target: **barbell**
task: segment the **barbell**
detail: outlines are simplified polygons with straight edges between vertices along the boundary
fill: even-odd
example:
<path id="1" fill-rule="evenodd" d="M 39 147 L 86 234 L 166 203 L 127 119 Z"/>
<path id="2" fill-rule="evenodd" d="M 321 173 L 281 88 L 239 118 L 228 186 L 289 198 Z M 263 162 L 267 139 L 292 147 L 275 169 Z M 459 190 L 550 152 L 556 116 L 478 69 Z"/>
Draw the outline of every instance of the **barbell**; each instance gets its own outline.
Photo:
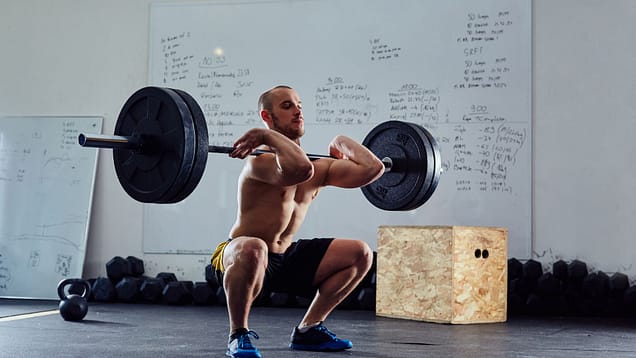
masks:
<path id="1" fill-rule="evenodd" d="M 202 178 L 206 165 L 208 153 L 230 153 L 234 148 L 209 145 L 207 125 L 202 110 L 192 96 L 182 90 L 159 87 L 145 87 L 135 92 L 125 103 L 118 117 L 113 135 L 97 135 L 79 134 L 78 141 L 81 146 L 112 149 L 115 169 L 119 181 L 124 190 L 135 200 L 145 203 L 177 203 L 191 194 Z M 414 123 L 398 121 L 387 121 L 379 124 L 368 133 L 362 143 L 384 163 L 385 172 L 378 180 L 360 189 L 369 202 L 380 209 L 393 211 L 412 210 L 424 204 L 431 196 L 437 187 L 441 174 L 441 160 L 439 147 L 433 136 L 423 127 Z M 307 154 L 309 159 L 314 160 L 331 157 L 327 155 Z M 261 155 L 270 151 L 257 149 L 251 155 Z"/>

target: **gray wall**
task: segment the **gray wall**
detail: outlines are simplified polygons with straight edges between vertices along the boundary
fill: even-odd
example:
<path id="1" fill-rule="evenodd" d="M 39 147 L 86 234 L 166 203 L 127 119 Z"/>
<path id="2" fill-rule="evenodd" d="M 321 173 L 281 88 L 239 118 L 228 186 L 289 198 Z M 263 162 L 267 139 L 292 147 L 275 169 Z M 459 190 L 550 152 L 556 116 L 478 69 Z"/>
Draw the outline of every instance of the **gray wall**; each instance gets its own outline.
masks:
<path id="1" fill-rule="evenodd" d="M 533 182 L 534 200 L 534 253 L 538 259 L 549 263 L 561 257 L 584 259 L 595 270 L 626 272 L 633 278 L 635 274 L 636 190 L 634 156 L 636 145 L 632 137 L 636 130 L 636 85 L 633 68 L 636 57 L 636 25 L 633 20 L 636 15 L 636 4 L 631 1 L 560 1 L 534 1 L 533 66 L 534 174 Z"/>
<path id="2" fill-rule="evenodd" d="M 634 280 L 636 273 L 633 234 L 636 230 L 636 197 L 633 156 L 636 146 L 629 136 L 636 131 L 636 85 L 633 68 L 636 58 L 636 5 L 630 0 L 611 1 L 591 0 L 534 0 L 533 8 L 533 257 L 548 265 L 560 258 L 585 260 L 592 270 L 625 272 Z M 5 0 L 0 5 L 0 114 L 21 115 L 96 115 L 104 117 L 104 133 L 112 132 L 119 109 L 128 96 L 147 83 L 148 11 L 150 0 L 77 1 Z M 105 274 L 104 263 L 115 255 L 134 255 L 144 258 L 149 275 L 165 270 L 175 271 L 182 279 L 201 280 L 208 256 L 172 255 L 144 255 L 142 251 L 142 205 L 128 198 L 118 185 L 109 151 L 100 151 L 84 275 L 89 278 Z"/>

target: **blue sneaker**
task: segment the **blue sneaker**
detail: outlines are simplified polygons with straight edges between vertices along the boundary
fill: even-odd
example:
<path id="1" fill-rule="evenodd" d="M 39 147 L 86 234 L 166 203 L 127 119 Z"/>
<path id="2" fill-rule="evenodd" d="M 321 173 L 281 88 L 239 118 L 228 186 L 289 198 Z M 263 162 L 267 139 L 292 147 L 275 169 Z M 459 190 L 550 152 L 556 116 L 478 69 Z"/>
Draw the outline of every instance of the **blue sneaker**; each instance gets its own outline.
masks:
<path id="1" fill-rule="evenodd" d="M 236 332 L 230 336 L 227 347 L 226 356 L 236 358 L 263 358 L 257 348 L 253 346 L 251 342 L 250 337 L 251 336 L 256 339 L 259 339 L 258 335 L 253 331 L 245 329 L 241 329 Z"/>
<path id="2" fill-rule="evenodd" d="M 290 348 L 295 350 L 316 351 L 340 351 L 352 348 L 352 341 L 337 338 L 335 334 L 328 330 L 321 322 L 319 325 L 311 328 L 305 333 L 301 333 L 298 329 L 298 327 L 294 328 L 291 338 Z"/>

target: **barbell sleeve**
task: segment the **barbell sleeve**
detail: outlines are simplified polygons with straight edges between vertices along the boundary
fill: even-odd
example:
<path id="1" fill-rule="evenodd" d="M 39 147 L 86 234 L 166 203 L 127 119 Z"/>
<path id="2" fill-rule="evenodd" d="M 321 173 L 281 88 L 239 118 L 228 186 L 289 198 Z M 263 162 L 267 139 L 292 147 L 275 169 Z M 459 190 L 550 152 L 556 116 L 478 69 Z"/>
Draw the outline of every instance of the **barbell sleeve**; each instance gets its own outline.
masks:
<path id="1" fill-rule="evenodd" d="M 135 150 L 140 149 L 141 145 L 134 137 L 129 136 L 107 135 L 91 135 L 79 134 L 78 139 L 79 144 L 83 147 L 103 148 L 118 149 L 128 149 Z"/>

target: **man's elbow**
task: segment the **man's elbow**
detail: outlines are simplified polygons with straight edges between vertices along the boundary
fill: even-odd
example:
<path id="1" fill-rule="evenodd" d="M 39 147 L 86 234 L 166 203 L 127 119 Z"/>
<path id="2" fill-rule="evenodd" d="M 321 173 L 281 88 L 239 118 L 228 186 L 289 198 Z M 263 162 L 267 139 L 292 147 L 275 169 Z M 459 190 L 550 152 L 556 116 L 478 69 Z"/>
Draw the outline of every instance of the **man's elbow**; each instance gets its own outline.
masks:
<path id="1" fill-rule="evenodd" d="M 314 167 L 312 163 L 311 162 L 307 162 L 298 168 L 297 173 L 297 177 L 299 181 L 300 184 L 300 182 L 304 182 L 312 178 L 314 174 Z"/>
<path id="2" fill-rule="evenodd" d="M 370 165 L 366 167 L 365 173 L 362 177 L 362 182 L 363 182 L 361 186 L 367 185 L 377 180 L 384 174 L 385 168 L 384 164 L 381 160 L 377 159 Z"/>
<path id="3" fill-rule="evenodd" d="M 370 183 L 378 179 L 383 175 L 385 171 L 385 167 L 384 162 L 382 162 L 379 158 L 378 160 L 374 162 L 373 168 L 371 170 L 371 176 Z"/>

